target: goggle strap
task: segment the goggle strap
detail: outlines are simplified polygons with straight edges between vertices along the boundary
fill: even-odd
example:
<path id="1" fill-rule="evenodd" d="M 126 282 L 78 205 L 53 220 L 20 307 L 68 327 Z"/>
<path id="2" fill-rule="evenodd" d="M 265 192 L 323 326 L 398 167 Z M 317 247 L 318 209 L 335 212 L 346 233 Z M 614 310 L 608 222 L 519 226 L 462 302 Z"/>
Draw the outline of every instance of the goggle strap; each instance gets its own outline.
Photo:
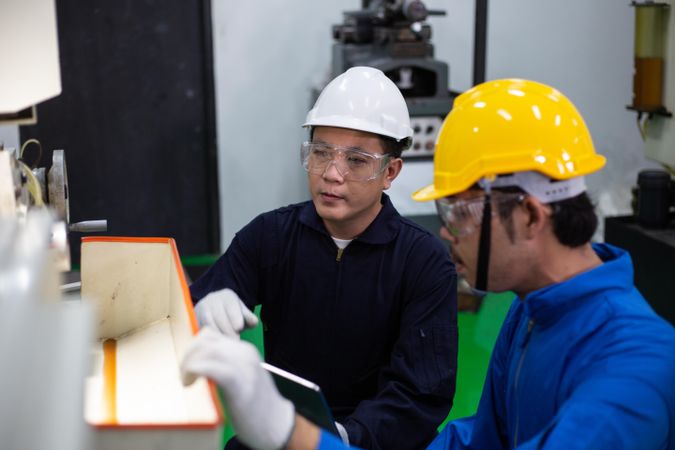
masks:
<path id="1" fill-rule="evenodd" d="M 490 254 L 491 234 L 491 217 L 492 213 L 491 208 L 491 194 L 487 192 L 484 199 L 483 215 L 481 225 L 477 266 L 477 270 L 476 289 L 480 291 L 487 291 L 488 271 Z"/>

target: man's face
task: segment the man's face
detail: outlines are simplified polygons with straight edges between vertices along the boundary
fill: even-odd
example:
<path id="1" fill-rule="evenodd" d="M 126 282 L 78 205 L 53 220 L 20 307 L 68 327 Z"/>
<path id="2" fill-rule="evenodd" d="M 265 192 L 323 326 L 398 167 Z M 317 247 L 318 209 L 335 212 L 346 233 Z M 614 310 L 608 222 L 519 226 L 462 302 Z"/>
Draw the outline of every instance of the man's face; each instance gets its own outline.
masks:
<path id="1" fill-rule="evenodd" d="M 328 230 L 336 237 L 348 239 L 356 237 L 347 235 L 337 236 L 333 233 L 350 234 L 350 229 L 360 233 L 373 221 L 381 208 L 380 202 L 382 191 L 389 188 L 393 180 L 399 173 L 401 166 L 401 159 L 395 159 L 383 165 L 384 169 L 372 179 L 364 181 L 345 179 L 344 172 L 349 169 L 345 160 L 345 154 L 336 154 L 334 162 L 330 162 L 321 173 L 309 172 L 308 177 L 309 189 L 318 214 L 324 221 Z M 327 144 L 327 148 L 336 147 L 353 149 L 373 155 L 383 155 L 382 143 L 379 137 L 373 134 L 349 129 L 330 127 L 317 127 L 313 134 L 312 143 Z"/>
<path id="2" fill-rule="evenodd" d="M 527 266 L 528 257 L 525 243 L 515 224 L 510 237 L 504 222 L 497 212 L 498 202 L 511 201 L 516 201 L 516 197 L 511 194 L 505 194 L 494 192 L 492 202 L 490 258 L 488 273 L 488 290 L 494 292 L 502 292 L 514 289 L 523 275 L 522 269 Z M 476 287 L 478 253 L 483 210 L 484 192 L 479 190 L 469 190 L 461 193 L 451 198 L 451 202 L 460 201 L 463 206 L 453 215 L 453 220 L 449 227 L 443 226 L 440 232 L 441 237 L 451 243 L 451 254 L 458 273 L 463 276 L 471 286 Z M 518 214 L 517 207 L 512 214 Z"/>

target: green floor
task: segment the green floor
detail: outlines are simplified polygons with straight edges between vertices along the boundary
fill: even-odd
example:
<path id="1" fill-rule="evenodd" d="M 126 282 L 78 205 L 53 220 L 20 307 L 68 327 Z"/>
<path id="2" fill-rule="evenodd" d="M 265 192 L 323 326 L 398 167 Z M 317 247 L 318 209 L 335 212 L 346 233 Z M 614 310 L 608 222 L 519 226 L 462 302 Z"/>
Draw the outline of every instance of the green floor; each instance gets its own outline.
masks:
<path id="1" fill-rule="evenodd" d="M 505 294 L 491 294 L 486 296 L 478 313 L 459 313 L 458 318 L 459 340 L 458 363 L 458 372 L 455 396 L 452 409 L 446 421 L 471 415 L 475 413 L 480 397 L 492 349 L 504 318 L 514 297 L 510 292 Z"/>
<path id="2" fill-rule="evenodd" d="M 491 351 L 504 318 L 514 295 L 508 294 L 491 294 L 486 297 L 478 313 L 460 313 L 458 317 L 459 336 L 458 373 L 456 391 L 453 407 L 447 419 L 441 427 L 449 420 L 470 415 L 475 412 L 481 393 Z M 262 353 L 262 326 L 242 332 L 242 338 L 255 344 Z M 228 423 L 225 428 L 223 437 L 225 443 L 233 434 L 232 427 Z"/>

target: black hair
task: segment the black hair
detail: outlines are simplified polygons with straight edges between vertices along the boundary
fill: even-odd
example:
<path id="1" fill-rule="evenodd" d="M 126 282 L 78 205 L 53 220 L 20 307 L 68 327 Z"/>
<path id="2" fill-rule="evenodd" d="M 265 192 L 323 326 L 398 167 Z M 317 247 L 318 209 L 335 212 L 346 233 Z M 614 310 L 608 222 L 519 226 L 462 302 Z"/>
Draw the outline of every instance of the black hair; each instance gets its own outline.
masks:
<path id="1" fill-rule="evenodd" d="M 561 244 L 573 248 L 582 246 L 590 241 L 598 226 L 598 220 L 595 210 L 595 206 L 586 192 L 571 198 L 549 203 L 552 209 L 552 221 L 554 234 Z M 505 226 L 508 235 L 512 242 L 515 240 L 513 228 L 512 213 L 518 202 L 503 202 L 498 205 L 498 213 Z M 520 187 L 507 187 L 503 188 L 494 188 L 493 190 L 501 192 L 525 193 Z"/>
<path id="2" fill-rule="evenodd" d="M 562 244 L 574 248 L 586 244 L 590 241 L 597 228 L 598 220 L 594 205 L 585 191 L 577 196 L 557 202 L 551 203 L 553 210 L 553 223 L 555 235 Z"/>
<path id="3" fill-rule="evenodd" d="M 403 150 L 407 149 L 410 145 L 410 138 L 405 138 L 399 141 L 393 138 L 386 136 L 378 135 L 382 143 L 384 154 L 388 154 L 393 158 L 400 158 Z"/>

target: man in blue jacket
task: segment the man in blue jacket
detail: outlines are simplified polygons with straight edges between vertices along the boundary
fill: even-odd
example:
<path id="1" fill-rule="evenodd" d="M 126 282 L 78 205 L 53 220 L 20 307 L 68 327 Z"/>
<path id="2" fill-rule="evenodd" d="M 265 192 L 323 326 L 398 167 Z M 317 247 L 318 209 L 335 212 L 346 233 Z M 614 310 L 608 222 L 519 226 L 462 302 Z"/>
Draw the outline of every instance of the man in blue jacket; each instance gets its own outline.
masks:
<path id="1" fill-rule="evenodd" d="M 441 131 L 433 184 L 415 193 L 414 199 L 435 200 L 444 228 L 441 235 L 450 241 L 456 267 L 477 290 L 514 291 L 518 296 L 509 310 L 494 349 L 476 415 L 449 423 L 428 449 L 540 449 L 675 449 L 675 332 L 672 326 L 656 315 L 633 285 L 633 270 L 629 254 L 611 245 L 589 243 L 598 223 L 585 189 L 584 176 L 603 168 L 606 159 L 596 154 L 584 121 L 571 102 L 558 91 L 542 84 L 521 80 L 499 80 L 476 87 L 459 98 Z"/>
<path id="2" fill-rule="evenodd" d="M 525 80 L 498 80 L 479 85 L 458 97 L 439 134 L 436 153 L 433 184 L 413 194 L 417 200 L 435 200 L 443 226 L 442 235 L 451 242 L 452 256 L 458 270 L 477 291 L 514 291 L 517 295 L 506 318 L 493 351 L 480 403 L 474 416 L 449 422 L 428 449 L 675 449 L 675 329 L 655 314 L 633 285 L 633 267 L 627 252 L 609 245 L 589 243 L 598 223 L 585 189 L 584 176 L 603 168 L 606 159 L 596 153 L 584 121 L 570 101 L 552 87 Z M 249 408 L 275 405 L 289 409 L 273 388 L 266 388 L 265 377 L 257 377 L 260 396 L 235 395 L 226 400 L 249 440 L 262 449 L 345 448 L 341 442 L 298 416 L 288 427 L 287 442 L 263 440 L 251 430 Z M 250 349 L 237 342 L 228 343 L 230 354 L 214 359 L 203 353 L 223 338 L 213 339 L 205 332 L 186 354 L 184 372 L 208 375 L 222 385 L 246 383 L 228 368 L 254 367 L 255 358 L 245 358 Z"/>
<path id="3" fill-rule="evenodd" d="M 377 69 L 356 66 L 335 79 L 321 93 L 303 126 L 310 128 L 310 140 L 301 145 L 301 161 L 307 173 L 311 200 L 262 214 L 238 232 L 224 255 L 190 288 L 199 322 L 235 338 L 245 326 L 254 326 L 258 320 L 251 310 L 260 303 L 264 334 L 266 361 L 317 383 L 325 393 L 345 442 L 371 449 L 421 449 L 431 441 L 451 408 L 455 382 L 457 333 L 456 324 L 456 275 L 448 251 L 435 236 L 398 214 L 385 193 L 402 168 L 401 151 L 410 145 L 412 133 L 406 102 L 396 85 Z M 287 424 L 280 418 L 271 428 L 282 428 Z"/>

